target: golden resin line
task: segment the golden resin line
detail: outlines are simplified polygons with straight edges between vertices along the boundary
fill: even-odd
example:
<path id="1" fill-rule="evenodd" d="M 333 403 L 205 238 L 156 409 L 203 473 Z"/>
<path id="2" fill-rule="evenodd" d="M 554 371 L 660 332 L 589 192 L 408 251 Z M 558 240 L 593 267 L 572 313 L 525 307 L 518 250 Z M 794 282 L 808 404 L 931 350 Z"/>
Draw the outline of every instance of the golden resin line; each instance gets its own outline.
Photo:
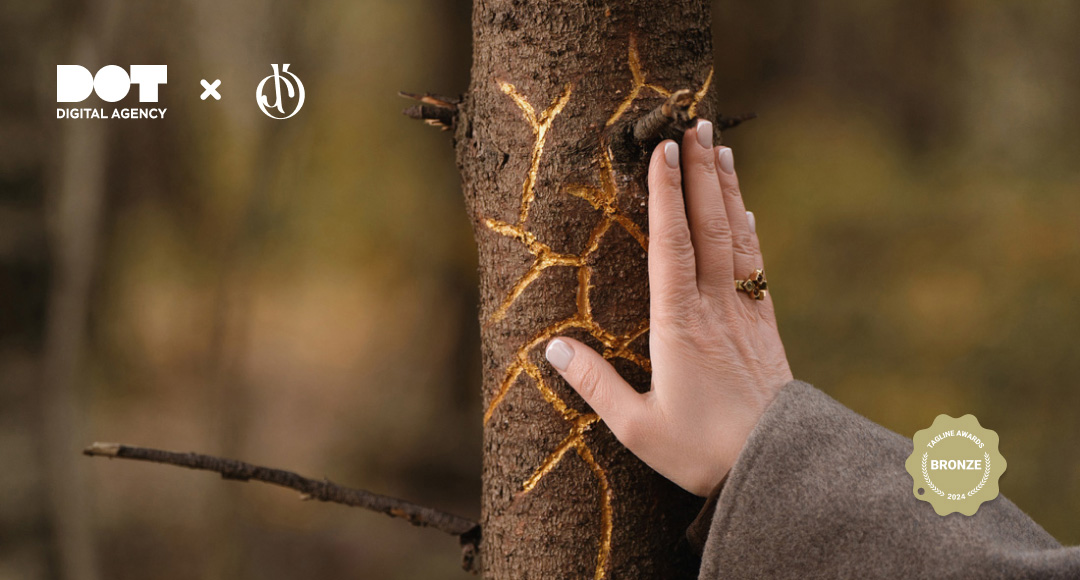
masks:
<path id="1" fill-rule="evenodd" d="M 503 319 L 511 306 L 517 299 L 540 275 L 547 268 L 557 266 L 580 266 L 583 261 L 582 257 L 554 252 L 549 246 L 537 240 L 534 234 L 524 230 L 519 226 L 507 224 L 486 218 L 484 222 L 489 229 L 506 236 L 520 240 L 536 258 L 533 263 L 523 276 L 516 282 L 495 312 L 490 317 L 488 322 L 496 322 Z"/>
<path id="2" fill-rule="evenodd" d="M 525 367 L 525 371 L 534 381 L 543 398 L 567 421 L 574 421 L 581 413 L 571 408 L 548 387 L 542 376 L 540 369 L 528 362 Z"/>
<path id="3" fill-rule="evenodd" d="M 605 471 L 596 460 L 582 438 L 582 443 L 576 447 L 578 454 L 588 465 L 598 479 L 600 496 L 601 537 L 599 543 L 596 569 L 593 580 L 601 580 L 605 578 L 611 549 L 613 527 L 612 506 L 612 491 Z"/>
<path id="4" fill-rule="evenodd" d="M 696 114 L 696 108 L 700 101 L 707 93 L 710 87 L 714 72 L 714 68 L 711 66 L 709 72 L 702 86 L 695 94 L 691 105 L 688 109 L 688 114 L 692 119 Z"/>
<path id="5" fill-rule="evenodd" d="M 570 84 L 565 85 L 563 92 L 538 118 L 534 109 L 525 97 L 518 92 L 515 86 L 507 82 L 500 82 L 500 87 L 505 94 L 509 95 L 522 112 L 526 121 L 530 126 L 535 136 L 535 140 L 530 157 L 530 166 L 523 187 L 522 203 L 519 212 L 518 225 L 523 226 L 526 222 L 531 204 L 535 197 L 535 184 L 547 135 L 554 120 L 570 99 L 572 88 Z"/>
<path id="6" fill-rule="evenodd" d="M 538 345 L 571 328 L 586 328 L 585 324 L 581 319 L 579 315 L 575 314 L 569 318 L 554 324 L 542 330 L 525 344 L 518 349 L 514 356 L 514 362 L 510 365 L 497 393 L 493 398 L 485 413 L 483 423 L 487 423 L 513 384 L 525 369 L 528 363 L 528 354 Z"/>
<path id="7" fill-rule="evenodd" d="M 592 425 L 599 421 L 599 416 L 595 414 L 588 414 L 577 417 L 570 432 L 534 473 L 523 485 L 523 493 L 527 493 L 533 490 L 543 477 L 552 471 L 559 463 L 569 449 L 573 448 L 588 447 L 584 440 L 584 433 L 590 429 Z"/>
<path id="8" fill-rule="evenodd" d="M 575 431 L 572 431 L 541 464 L 540 466 L 533 474 L 523 485 L 523 493 L 531 492 L 536 486 L 549 472 L 555 468 L 569 449 L 575 448 L 581 443 L 582 434 Z"/>
<path id="9" fill-rule="evenodd" d="M 664 97 L 670 96 L 673 92 L 661 86 L 645 82 L 646 75 L 642 69 L 635 36 L 631 35 L 629 40 L 628 57 L 628 62 L 632 77 L 632 85 L 630 91 L 617 107 L 614 113 L 606 122 L 604 126 L 611 126 L 627 111 L 640 94 L 643 89 L 648 88 Z M 713 75 L 714 70 L 711 66 L 709 72 L 701 88 L 695 92 L 694 100 L 688 110 L 691 117 L 695 116 L 697 104 L 707 94 Z"/>
<path id="10" fill-rule="evenodd" d="M 599 157 L 601 168 L 600 174 L 602 187 L 598 188 L 589 185 L 579 184 L 571 184 L 564 189 L 568 194 L 585 200 L 596 209 L 603 212 L 605 216 L 619 225 L 633 237 L 646 252 L 648 251 L 648 238 L 634 221 L 622 213 L 617 204 L 618 193 L 609 149 L 603 146 Z M 592 253 L 592 246 L 586 254 Z"/>

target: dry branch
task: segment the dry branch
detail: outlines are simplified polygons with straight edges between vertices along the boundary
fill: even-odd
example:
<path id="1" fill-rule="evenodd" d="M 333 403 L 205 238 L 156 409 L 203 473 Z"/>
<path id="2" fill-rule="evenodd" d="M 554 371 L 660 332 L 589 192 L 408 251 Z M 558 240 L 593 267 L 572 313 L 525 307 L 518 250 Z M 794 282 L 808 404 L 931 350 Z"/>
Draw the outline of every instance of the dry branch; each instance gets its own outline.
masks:
<path id="1" fill-rule="evenodd" d="M 326 480 L 313 480 L 288 471 L 255 465 L 240 461 L 195 453 L 183 453 L 111 443 L 93 443 L 82 452 L 86 455 L 146 461 L 216 472 L 226 479 L 245 481 L 253 480 L 293 489 L 302 493 L 302 499 L 311 499 L 367 509 L 405 520 L 417 526 L 430 527 L 449 534 L 461 537 L 463 549 L 475 551 L 479 541 L 479 526 L 476 522 L 445 512 L 395 498 L 357 489 L 345 487 Z"/>
<path id="2" fill-rule="evenodd" d="M 439 127 L 445 131 L 453 130 L 458 112 L 457 107 L 459 100 L 454 98 L 427 93 L 422 95 L 403 91 L 399 91 L 399 96 L 420 101 L 421 104 L 406 108 L 401 113 L 411 118 L 424 121 L 428 125 Z"/>
<path id="3" fill-rule="evenodd" d="M 647 142 L 659 137 L 663 138 L 673 129 L 679 134 L 688 127 L 691 120 L 690 109 L 694 102 L 694 93 L 686 88 L 674 92 L 660 105 L 636 121 L 633 128 L 634 138 L 641 142 Z"/>
<path id="4" fill-rule="evenodd" d="M 747 121 L 752 120 L 757 118 L 757 113 L 752 112 L 729 116 L 720 116 L 717 122 L 717 128 L 720 130 L 725 130 L 734 128 Z"/>

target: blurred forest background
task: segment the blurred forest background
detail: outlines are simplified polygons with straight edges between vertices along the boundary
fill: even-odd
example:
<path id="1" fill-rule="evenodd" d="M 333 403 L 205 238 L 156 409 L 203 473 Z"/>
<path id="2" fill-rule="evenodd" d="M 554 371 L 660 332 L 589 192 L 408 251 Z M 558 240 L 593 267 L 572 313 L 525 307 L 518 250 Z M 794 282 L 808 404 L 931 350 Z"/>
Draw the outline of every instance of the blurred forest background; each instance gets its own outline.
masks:
<path id="1" fill-rule="evenodd" d="M 466 89 L 470 62 L 470 5 L 461 1 L 191 0 L 176 2 L 4 0 L 0 22 L 0 495 L 0 579 L 128 579 L 463 578 L 454 539 L 364 511 L 298 500 L 292 492 L 164 466 L 83 458 L 78 451 L 91 440 L 111 441 L 236 456 L 478 517 L 481 423 L 475 251 L 447 135 L 401 116 L 399 89 L 457 94 Z M 1080 37 L 1080 3 L 1067 0 L 726 0 L 715 5 L 716 89 L 725 113 L 757 111 L 760 119 L 729 133 L 749 205 L 756 213 L 784 338 L 795 374 L 905 437 L 929 425 L 938 413 L 973 414 L 999 434 L 1009 465 L 1001 490 L 1064 543 L 1080 543 Z M 165 121 L 59 121 L 54 118 L 55 64 L 169 64 Z M 256 83 L 283 61 L 306 83 L 308 101 L 297 117 L 281 123 L 262 116 L 251 97 Z M 222 101 L 199 101 L 202 79 L 222 79 Z"/>

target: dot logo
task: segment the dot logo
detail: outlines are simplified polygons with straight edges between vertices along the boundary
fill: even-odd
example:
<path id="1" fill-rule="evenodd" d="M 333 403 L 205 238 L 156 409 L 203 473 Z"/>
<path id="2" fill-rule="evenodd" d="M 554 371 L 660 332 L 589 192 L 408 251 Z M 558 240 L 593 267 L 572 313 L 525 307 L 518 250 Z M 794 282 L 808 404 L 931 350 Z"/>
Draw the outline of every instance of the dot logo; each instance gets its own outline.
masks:
<path id="1" fill-rule="evenodd" d="M 129 71 L 117 65 L 106 65 L 94 73 L 79 65 L 57 65 L 57 103 L 81 103 L 94 95 L 106 103 L 116 103 L 128 97 L 132 85 L 138 85 L 138 98 L 140 103 L 157 103 L 159 99 L 159 87 L 167 83 L 167 65 L 131 65 Z M 57 108 L 57 119 L 164 119 L 167 108 L 130 107 L 109 109 L 76 107 L 72 108 Z"/>
<path id="2" fill-rule="evenodd" d="M 80 65 L 57 65 L 57 103 L 76 103 L 84 101 L 94 92 L 101 100 L 111 103 L 117 102 L 125 98 L 129 93 L 131 84 L 139 84 L 139 102 L 158 102 L 158 86 L 167 83 L 167 65 L 131 65 L 130 74 L 121 67 L 114 65 L 103 66 L 95 75 Z"/>

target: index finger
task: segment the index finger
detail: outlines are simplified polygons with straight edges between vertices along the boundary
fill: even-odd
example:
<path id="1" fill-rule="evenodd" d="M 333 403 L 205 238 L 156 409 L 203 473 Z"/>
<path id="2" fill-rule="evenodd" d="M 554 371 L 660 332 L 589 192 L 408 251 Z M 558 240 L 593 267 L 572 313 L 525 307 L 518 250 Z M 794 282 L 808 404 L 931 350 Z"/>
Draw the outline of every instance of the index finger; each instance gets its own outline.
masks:
<path id="1" fill-rule="evenodd" d="M 648 179 L 649 193 L 649 276 L 652 316 L 662 315 L 672 308 L 683 308 L 686 301 L 697 297 L 695 257 L 683 196 L 679 146 L 674 140 L 665 140 L 656 147 L 651 160 Z"/>

